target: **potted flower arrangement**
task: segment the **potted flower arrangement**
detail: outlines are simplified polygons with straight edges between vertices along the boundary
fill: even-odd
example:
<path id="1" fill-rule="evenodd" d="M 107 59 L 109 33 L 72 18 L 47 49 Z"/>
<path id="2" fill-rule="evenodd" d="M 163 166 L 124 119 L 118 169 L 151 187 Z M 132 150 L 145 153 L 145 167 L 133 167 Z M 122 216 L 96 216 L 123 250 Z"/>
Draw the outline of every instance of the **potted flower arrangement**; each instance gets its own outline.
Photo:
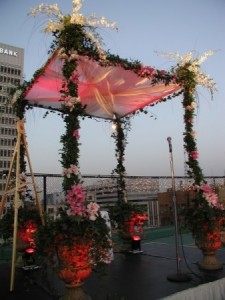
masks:
<path id="1" fill-rule="evenodd" d="M 98 270 L 107 263 L 110 263 L 112 259 L 111 248 L 112 248 L 109 229 L 104 218 L 101 214 L 98 204 L 94 202 L 87 203 L 85 200 L 85 194 L 81 184 L 75 184 L 68 191 L 66 197 L 65 206 L 61 208 L 59 215 L 54 219 L 47 218 L 44 226 L 38 228 L 36 235 L 37 248 L 38 254 L 47 258 L 50 262 L 52 268 L 58 275 L 60 279 L 64 281 L 68 289 L 63 299 L 70 299 L 71 295 L 76 299 L 88 299 L 81 287 L 85 279 L 90 276 L 93 269 Z"/>
<path id="2" fill-rule="evenodd" d="M 215 229 L 223 223 L 224 215 L 224 208 L 222 204 L 218 200 L 218 196 L 213 190 L 213 188 L 209 185 L 204 183 L 198 187 L 195 187 L 195 194 L 196 196 L 191 205 L 183 209 L 184 213 L 184 221 L 185 225 L 189 228 L 192 233 L 194 238 L 201 237 L 199 236 L 204 235 L 203 228 L 203 224 L 207 224 L 207 229 L 209 233 L 213 233 Z"/>
<path id="3" fill-rule="evenodd" d="M 222 269 L 222 263 L 220 263 L 216 256 L 216 251 L 222 246 L 221 235 L 221 229 L 224 222 L 224 217 L 225 213 L 223 205 L 218 200 L 217 194 L 213 191 L 212 187 L 204 183 L 196 188 L 196 197 L 192 204 L 183 210 L 182 212 L 184 215 L 184 225 L 192 232 L 192 236 L 194 237 L 196 245 L 201 251 L 202 249 L 203 257 L 199 264 L 199 268 L 207 270 L 215 270 Z"/>
<path id="4" fill-rule="evenodd" d="M 203 255 L 203 259 L 199 263 L 199 268 L 207 270 L 216 270 L 222 268 L 222 263 L 220 263 L 216 257 L 216 251 L 222 246 L 221 235 L 221 227 L 224 221 L 224 217 L 225 213 L 223 205 L 218 201 L 218 196 L 208 184 L 203 183 L 201 186 L 195 187 L 196 197 L 191 205 L 183 209 L 182 213 L 184 216 L 184 226 L 190 230 L 195 240 L 196 245 L 202 250 Z"/>
<path id="5" fill-rule="evenodd" d="M 188 156 L 187 162 L 188 170 L 188 175 L 194 180 L 192 188 L 195 194 L 195 198 L 193 202 L 180 212 L 182 216 L 183 214 L 185 227 L 191 231 L 197 246 L 202 250 L 203 258 L 199 265 L 200 268 L 208 270 L 216 270 L 222 268 L 222 264 L 217 259 L 215 255 L 216 250 L 221 247 L 220 231 L 220 227 L 225 215 L 224 207 L 219 201 L 217 195 L 209 184 L 205 181 L 202 170 L 199 165 L 198 157 L 199 157 L 196 140 L 196 132 L 194 131 L 193 124 L 197 105 L 194 96 L 198 84 L 209 89 L 212 95 L 216 89 L 215 84 L 211 78 L 201 72 L 200 68 L 200 64 L 206 60 L 208 56 L 212 55 L 214 51 L 208 51 L 205 54 L 198 58 L 193 59 L 193 53 L 189 53 L 182 57 L 181 58 L 178 54 L 174 57 L 179 60 L 176 70 L 177 80 L 183 85 L 183 94 L 184 122 L 185 126 L 184 139 L 184 147 Z"/>

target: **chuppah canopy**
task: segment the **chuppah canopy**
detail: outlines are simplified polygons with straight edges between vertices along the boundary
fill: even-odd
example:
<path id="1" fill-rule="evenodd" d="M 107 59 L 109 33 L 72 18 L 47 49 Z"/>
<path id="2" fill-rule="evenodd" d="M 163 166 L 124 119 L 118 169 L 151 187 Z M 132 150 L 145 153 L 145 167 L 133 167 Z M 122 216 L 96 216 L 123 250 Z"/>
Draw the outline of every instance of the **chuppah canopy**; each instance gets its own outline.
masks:
<path id="1" fill-rule="evenodd" d="M 130 114 L 142 108 L 155 103 L 161 99 L 177 91 L 181 88 L 179 84 L 171 83 L 166 85 L 162 82 L 154 83 L 147 77 L 143 78 L 131 70 L 125 70 L 121 65 L 111 66 L 102 66 L 97 62 L 87 56 L 79 56 L 76 69 L 71 77 L 78 81 L 78 95 L 82 105 L 86 106 L 85 111 L 87 115 L 105 119 L 121 118 Z M 31 87 L 27 90 L 25 98 L 31 106 L 39 106 L 50 109 L 60 110 L 62 105 L 66 101 L 62 97 L 62 88 L 65 78 L 62 71 L 64 60 L 59 54 L 59 51 L 56 51 L 45 65 L 44 70 L 41 75 L 37 77 Z"/>

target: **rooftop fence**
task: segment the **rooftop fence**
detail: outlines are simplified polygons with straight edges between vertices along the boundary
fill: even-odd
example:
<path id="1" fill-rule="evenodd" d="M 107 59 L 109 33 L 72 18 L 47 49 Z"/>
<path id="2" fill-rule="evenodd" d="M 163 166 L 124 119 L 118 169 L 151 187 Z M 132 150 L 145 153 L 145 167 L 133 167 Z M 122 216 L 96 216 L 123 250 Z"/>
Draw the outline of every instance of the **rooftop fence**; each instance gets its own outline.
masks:
<path id="1" fill-rule="evenodd" d="M 167 176 L 126 176 L 126 185 L 128 193 L 131 192 L 137 196 L 144 193 L 147 194 L 154 194 L 167 191 L 172 189 L 172 178 Z M 117 182 L 118 178 L 117 176 L 107 175 L 82 175 L 83 185 L 86 191 L 86 192 L 98 194 L 100 193 L 102 196 L 112 194 L 116 195 L 117 193 L 118 186 Z M 47 174 L 35 173 L 34 175 L 36 187 L 40 190 L 40 198 L 43 202 L 45 208 L 46 208 L 48 195 L 56 193 L 62 194 L 62 187 L 63 175 L 57 174 Z M 175 186 L 176 190 L 185 190 L 189 189 L 193 182 L 189 177 L 177 176 L 173 179 L 175 179 Z M 215 187 L 220 187 L 225 186 L 225 176 L 214 176 L 212 177 L 205 177 L 207 183 Z M 29 173 L 27 176 L 29 177 Z"/>

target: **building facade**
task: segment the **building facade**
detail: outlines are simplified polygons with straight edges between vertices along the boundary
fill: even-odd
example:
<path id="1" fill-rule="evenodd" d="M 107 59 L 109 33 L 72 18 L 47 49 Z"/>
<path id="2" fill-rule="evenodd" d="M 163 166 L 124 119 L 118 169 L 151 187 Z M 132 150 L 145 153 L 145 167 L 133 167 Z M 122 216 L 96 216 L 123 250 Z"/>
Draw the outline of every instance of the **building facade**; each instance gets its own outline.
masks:
<path id="1" fill-rule="evenodd" d="M 6 179 L 10 165 L 14 149 L 16 142 L 17 133 L 16 126 L 16 117 L 13 112 L 12 108 L 7 104 L 9 100 L 10 91 L 23 81 L 24 67 L 24 49 L 9 45 L 0 43 L 0 198 L 5 190 Z"/>

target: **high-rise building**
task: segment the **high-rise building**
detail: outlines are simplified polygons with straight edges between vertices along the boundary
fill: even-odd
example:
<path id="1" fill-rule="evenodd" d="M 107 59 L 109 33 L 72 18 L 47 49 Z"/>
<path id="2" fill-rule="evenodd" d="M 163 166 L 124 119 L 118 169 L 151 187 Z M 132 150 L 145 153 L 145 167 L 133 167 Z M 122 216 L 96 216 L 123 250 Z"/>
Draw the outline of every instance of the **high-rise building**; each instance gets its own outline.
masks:
<path id="1" fill-rule="evenodd" d="M 16 118 L 11 107 L 7 105 L 9 99 L 10 91 L 17 85 L 23 81 L 24 55 L 24 49 L 9 45 L 0 43 L 0 198 L 4 192 L 6 180 L 6 175 L 9 169 L 16 141 L 17 132 L 16 127 Z"/>

